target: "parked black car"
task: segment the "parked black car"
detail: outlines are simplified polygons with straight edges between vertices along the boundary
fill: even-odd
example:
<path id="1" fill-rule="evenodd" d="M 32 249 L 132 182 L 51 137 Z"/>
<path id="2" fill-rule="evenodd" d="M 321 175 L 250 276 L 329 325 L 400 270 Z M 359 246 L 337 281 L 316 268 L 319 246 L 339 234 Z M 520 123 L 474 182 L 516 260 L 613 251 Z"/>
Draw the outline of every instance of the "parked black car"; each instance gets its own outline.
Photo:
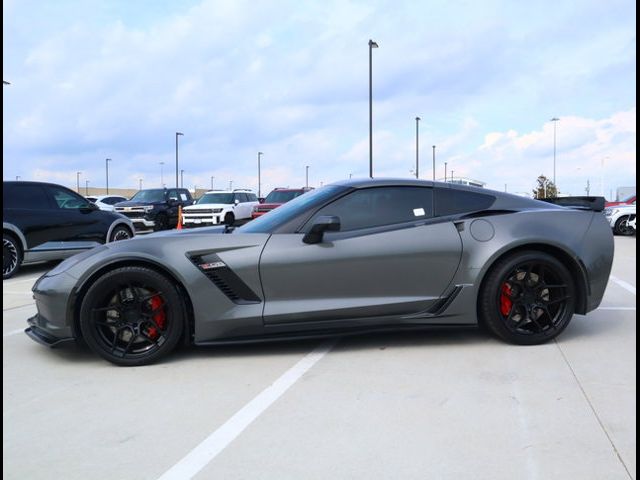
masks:
<path id="1" fill-rule="evenodd" d="M 21 181 L 3 182 L 3 280 L 15 274 L 23 263 L 62 259 L 79 252 L 107 242 L 131 238 L 134 234 L 133 224 L 125 217 L 116 213 L 103 211 L 83 197 L 66 187 L 48 183 Z"/>
<path id="2" fill-rule="evenodd" d="M 153 230 L 156 231 L 171 229 L 177 225 L 179 206 L 184 207 L 193 204 L 193 199 L 190 193 L 187 189 L 179 188 L 163 188 L 159 189 L 148 189 L 138 191 L 129 201 L 116 203 L 115 208 L 116 212 L 120 213 L 128 217 L 133 223 L 137 231 Z"/>

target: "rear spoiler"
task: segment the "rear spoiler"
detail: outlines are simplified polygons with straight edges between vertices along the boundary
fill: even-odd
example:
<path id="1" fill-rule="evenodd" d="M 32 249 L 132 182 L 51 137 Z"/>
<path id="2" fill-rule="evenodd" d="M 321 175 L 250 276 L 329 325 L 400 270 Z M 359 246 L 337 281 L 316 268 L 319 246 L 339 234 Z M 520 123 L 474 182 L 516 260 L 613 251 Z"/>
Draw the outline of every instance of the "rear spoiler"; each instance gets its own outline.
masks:
<path id="1" fill-rule="evenodd" d="M 603 211 L 605 207 L 605 197 L 585 196 L 578 196 L 574 197 L 567 197 L 545 198 L 539 200 L 557 205 L 577 209 L 594 211 L 599 212 Z"/>

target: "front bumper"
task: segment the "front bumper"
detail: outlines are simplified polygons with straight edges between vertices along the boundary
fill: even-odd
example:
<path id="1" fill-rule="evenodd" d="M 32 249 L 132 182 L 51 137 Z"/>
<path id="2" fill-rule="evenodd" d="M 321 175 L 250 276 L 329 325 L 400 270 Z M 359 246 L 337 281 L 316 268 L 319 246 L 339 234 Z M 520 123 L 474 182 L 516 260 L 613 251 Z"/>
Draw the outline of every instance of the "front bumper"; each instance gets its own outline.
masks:
<path id="1" fill-rule="evenodd" d="M 129 219 L 133 224 L 137 231 L 138 230 L 147 230 L 155 227 L 156 223 L 154 220 L 149 220 L 142 218 L 129 218 Z"/>
<path id="2" fill-rule="evenodd" d="M 219 215 L 209 216 L 205 217 L 201 216 L 195 217 L 191 217 L 183 214 L 182 221 L 184 227 L 194 227 L 207 226 L 218 225 L 222 223 L 223 216 Z"/>
<path id="3" fill-rule="evenodd" d="M 37 314 L 27 320 L 28 326 L 25 332 L 30 338 L 41 344 L 51 347 L 75 340 L 78 336 L 74 329 L 72 315 L 69 308 L 71 296 L 77 282 L 75 278 L 65 272 L 52 276 L 43 276 L 37 280 L 32 289 L 37 309 Z"/>

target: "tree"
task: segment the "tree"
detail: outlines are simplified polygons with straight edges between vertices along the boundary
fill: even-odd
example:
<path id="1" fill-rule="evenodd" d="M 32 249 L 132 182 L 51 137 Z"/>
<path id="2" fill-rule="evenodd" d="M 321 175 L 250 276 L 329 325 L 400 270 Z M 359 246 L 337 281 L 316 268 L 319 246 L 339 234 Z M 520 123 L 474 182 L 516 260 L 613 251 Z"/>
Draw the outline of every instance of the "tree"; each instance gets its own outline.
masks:
<path id="1" fill-rule="evenodd" d="M 537 184 L 533 191 L 532 191 L 534 198 L 538 199 L 545 198 L 557 198 L 557 187 L 552 181 L 542 174 L 536 180 Z"/>

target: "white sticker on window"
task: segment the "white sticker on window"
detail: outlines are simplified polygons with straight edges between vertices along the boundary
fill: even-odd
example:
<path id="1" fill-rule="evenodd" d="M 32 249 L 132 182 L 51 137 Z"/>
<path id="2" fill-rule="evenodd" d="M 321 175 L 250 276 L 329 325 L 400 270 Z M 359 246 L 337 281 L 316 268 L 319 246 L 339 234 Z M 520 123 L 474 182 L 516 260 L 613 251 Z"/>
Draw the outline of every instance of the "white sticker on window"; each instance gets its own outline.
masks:
<path id="1" fill-rule="evenodd" d="M 413 209 L 413 212 L 414 216 L 418 217 L 421 216 L 425 216 L 425 212 L 424 208 L 415 208 L 417 209 Z"/>
<path id="2" fill-rule="evenodd" d="M 187 198 L 186 194 L 182 193 L 181 192 L 180 196 L 183 201 L 186 201 L 187 199 Z"/>

